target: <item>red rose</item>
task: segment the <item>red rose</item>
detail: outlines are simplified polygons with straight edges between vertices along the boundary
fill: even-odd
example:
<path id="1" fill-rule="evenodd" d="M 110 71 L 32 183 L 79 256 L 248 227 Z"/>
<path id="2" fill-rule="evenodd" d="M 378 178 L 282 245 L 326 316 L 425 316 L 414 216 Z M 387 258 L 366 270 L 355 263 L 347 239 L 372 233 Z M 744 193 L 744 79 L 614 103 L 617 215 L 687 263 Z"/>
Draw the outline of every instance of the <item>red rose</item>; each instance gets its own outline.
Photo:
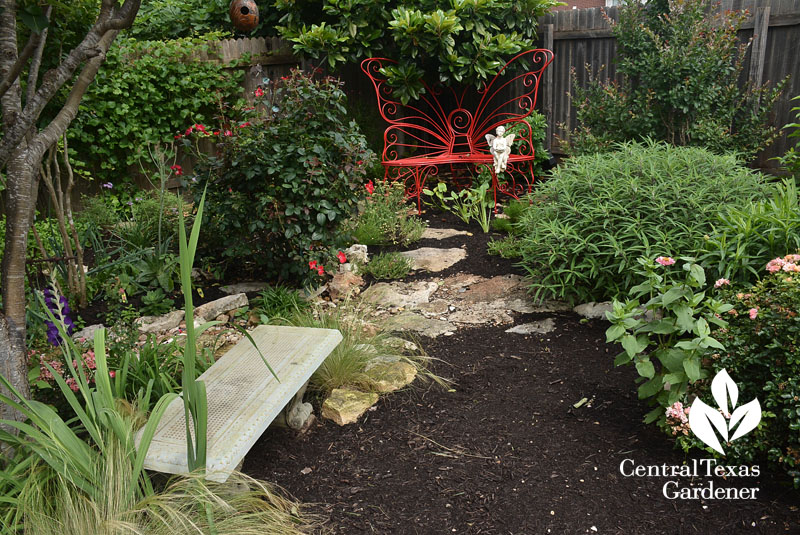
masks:
<path id="1" fill-rule="evenodd" d="M 339 251 L 337 255 L 337 257 L 340 263 L 344 264 L 347 260 L 346 255 L 341 251 Z"/>
<path id="2" fill-rule="evenodd" d="M 365 186 L 366 189 L 370 195 L 374 192 L 374 185 L 372 181 L 370 180 Z"/>

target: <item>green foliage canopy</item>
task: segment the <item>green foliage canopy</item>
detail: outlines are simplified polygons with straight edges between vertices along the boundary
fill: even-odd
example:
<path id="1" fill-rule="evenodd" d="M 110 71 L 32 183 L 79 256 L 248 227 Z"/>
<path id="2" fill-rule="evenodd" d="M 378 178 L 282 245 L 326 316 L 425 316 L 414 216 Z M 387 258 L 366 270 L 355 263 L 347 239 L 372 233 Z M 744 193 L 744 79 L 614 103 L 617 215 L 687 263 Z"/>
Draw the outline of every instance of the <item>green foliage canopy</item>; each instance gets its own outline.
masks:
<path id="1" fill-rule="evenodd" d="M 319 0 L 313 1 L 277 0 L 274 7 L 283 14 L 278 28 L 283 37 L 293 42 L 295 51 L 327 62 L 331 68 L 341 63 L 353 63 L 372 56 L 383 56 L 401 62 L 387 72 L 391 84 L 397 88 L 395 95 L 405 101 L 417 98 L 424 89 L 418 80 L 424 73 L 446 85 L 456 83 L 477 84 L 492 77 L 512 55 L 535 46 L 537 18 L 559 3 L 555 0 L 393 0 L 385 2 L 366 0 Z"/>

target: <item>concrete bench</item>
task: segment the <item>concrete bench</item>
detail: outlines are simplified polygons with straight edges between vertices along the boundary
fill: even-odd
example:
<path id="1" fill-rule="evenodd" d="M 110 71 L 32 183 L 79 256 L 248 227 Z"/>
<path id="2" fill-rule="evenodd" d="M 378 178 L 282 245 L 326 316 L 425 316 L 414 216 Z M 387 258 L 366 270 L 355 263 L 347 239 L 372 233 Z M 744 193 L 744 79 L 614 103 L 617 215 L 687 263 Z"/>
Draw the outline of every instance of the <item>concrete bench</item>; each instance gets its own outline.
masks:
<path id="1" fill-rule="evenodd" d="M 208 406 L 207 480 L 224 482 L 269 425 L 283 410 L 289 425 L 302 405 L 302 396 L 310 377 L 343 338 L 339 330 L 262 325 L 253 330 L 250 335 L 281 381 L 276 381 L 249 340 L 244 338 L 199 377 L 206 385 Z M 159 424 L 144 463 L 146 469 L 175 474 L 188 473 L 185 422 L 183 400 L 178 398 L 169 405 Z M 135 438 L 138 445 L 141 430 Z"/>

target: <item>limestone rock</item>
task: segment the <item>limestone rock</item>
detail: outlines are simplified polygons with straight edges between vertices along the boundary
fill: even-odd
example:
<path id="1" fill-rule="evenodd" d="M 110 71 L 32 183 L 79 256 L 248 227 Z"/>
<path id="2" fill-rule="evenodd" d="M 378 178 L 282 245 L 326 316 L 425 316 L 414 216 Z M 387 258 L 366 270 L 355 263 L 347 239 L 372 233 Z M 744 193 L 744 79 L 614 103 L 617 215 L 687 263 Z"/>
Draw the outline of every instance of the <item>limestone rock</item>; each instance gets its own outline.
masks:
<path id="1" fill-rule="evenodd" d="M 446 314 L 450 312 L 450 306 L 448 302 L 441 299 L 437 299 L 430 302 L 421 304 L 417 307 L 423 314 L 433 316 L 440 316 Z"/>
<path id="2" fill-rule="evenodd" d="M 138 330 L 142 333 L 157 333 L 166 331 L 178 327 L 184 318 L 184 310 L 178 310 L 159 316 L 146 316 L 135 319 L 134 324 L 138 326 Z"/>
<path id="3" fill-rule="evenodd" d="M 466 250 L 459 248 L 451 248 L 447 249 L 431 248 L 426 248 L 428 247 L 399 253 L 412 261 L 412 268 L 416 270 L 424 270 L 432 272 L 442 271 L 462 260 L 466 257 Z"/>
<path id="4" fill-rule="evenodd" d="M 429 319 L 412 312 L 403 312 L 387 320 L 385 324 L 385 329 L 392 331 L 412 331 L 428 337 L 434 338 L 446 333 L 455 331 L 456 327 L 449 322 L 437 319 Z"/>
<path id="5" fill-rule="evenodd" d="M 387 308 L 398 307 L 413 308 L 423 303 L 427 303 L 432 295 L 438 288 L 438 284 L 434 282 L 419 281 L 408 283 L 395 282 L 389 283 L 378 283 L 373 285 L 364 292 L 362 297 L 365 302 L 376 304 Z"/>
<path id="6" fill-rule="evenodd" d="M 413 352 L 419 351 L 419 347 L 414 343 L 408 340 L 395 336 L 391 336 L 385 340 L 386 345 L 397 351 L 404 350 L 404 351 Z"/>
<path id="7" fill-rule="evenodd" d="M 469 235 L 469 232 L 453 229 L 426 228 L 421 237 L 423 239 L 432 239 L 441 240 L 449 238 L 456 236 L 465 235 Z"/>
<path id="8" fill-rule="evenodd" d="M 218 316 L 240 308 L 248 306 L 249 302 L 245 293 L 238 293 L 209 302 L 196 308 L 194 312 L 195 323 L 201 323 L 217 317 Z"/>
<path id="9" fill-rule="evenodd" d="M 322 406 L 322 416 L 332 420 L 340 426 L 356 422 L 361 415 L 368 409 L 377 402 L 379 397 L 377 393 L 367 393 L 359 391 L 347 389 L 334 389 L 331 394 L 324 402 Z"/>
<path id="10" fill-rule="evenodd" d="M 359 244 L 355 244 L 345 250 L 344 252 L 349 262 L 353 262 L 358 263 L 365 264 L 369 262 L 368 249 L 366 245 Z"/>
<path id="11" fill-rule="evenodd" d="M 493 324 L 497 325 L 513 323 L 513 319 L 504 309 L 491 306 L 477 304 L 457 311 L 448 316 L 449 321 L 455 323 L 475 325 L 488 324 Z"/>
<path id="12" fill-rule="evenodd" d="M 72 339 L 77 342 L 79 342 L 82 340 L 86 342 L 93 342 L 95 333 L 100 329 L 104 328 L 104 324 L 95 324 L 86 327 L 72 334 Z"/>
<path id="13" fill-rule="evenodd" d="M 524 324 L 517 325 L 505 331 L 506 333 L 527 334 L 531 334 L 535 333 L 544 334 L 551 332 L 555 329 L 555 322 L 553 318 L 545 318 L 545 319 Z"/>
<path id="14" fill-rule="evenodd" d="M 605 302 L 591 302 L 578 305 L 573 308 L 574 312 L 588 319 L 606 319 L 605 311 L 609 312 L 613 310 L 612 304 L 609 300 Z"/>
<path id="15" fill-rule="evenodd" d="M 328 288 L 329 294 L 332 300 L 336 300 L 344 298 L 349 294 L 357 295 L 360 291 L 360 286 L 364 284 L 363 278 L 360 276 L 352 272 L 341 272 L 335 274 L 332 279 L 328 284 Z"/>
<path id="16" fill-rule="evenodd" d="M 379 392 L 392 392 L 408 385 L 414 380 L 417 374 L 417 370 L 415 366 L 408 362 L 397 358 L 393 359 L 390 357 L 377 357 L 365 366 L 365 373 L 370 380 L 374 388 Z"/>
<path id="17" fill-rule="evenodd" d="M 234 284 L 222 286 L 219 289 L 228 295 L 233 295 L 241 293 L 247 293 L 260 292 L 270 286 L 266 282 L 251 281 L 247 282 L 242 282 Z"/>
<path id="18" fill-rule="evenodd" d="M 523 284 L 522 277 L 515 275 L 499 275 L 476 283 L 471 285 L 463 295 L 463 299 L 468 302 L 494 301 L 501 297 L 507 296 L 517 289 Z"/>

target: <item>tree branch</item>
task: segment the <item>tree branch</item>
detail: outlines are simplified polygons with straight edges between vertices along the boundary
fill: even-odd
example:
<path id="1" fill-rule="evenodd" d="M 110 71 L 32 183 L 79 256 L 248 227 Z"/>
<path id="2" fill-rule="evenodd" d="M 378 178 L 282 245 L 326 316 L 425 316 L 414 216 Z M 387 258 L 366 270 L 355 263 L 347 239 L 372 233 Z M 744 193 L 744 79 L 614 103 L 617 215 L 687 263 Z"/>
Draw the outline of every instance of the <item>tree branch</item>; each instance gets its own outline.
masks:
<path id="1" fill-rule="evenodd" d="M 8 73 L 3 75 L 3 79 L 0 82 L 0 97 L 2 97 L 19 75 L 24 65 L 39 46 L 42 41 L 42 34 L 32 32 L 25 46 Z M 43 33 L 47 31 L 45 29 Z"/>

